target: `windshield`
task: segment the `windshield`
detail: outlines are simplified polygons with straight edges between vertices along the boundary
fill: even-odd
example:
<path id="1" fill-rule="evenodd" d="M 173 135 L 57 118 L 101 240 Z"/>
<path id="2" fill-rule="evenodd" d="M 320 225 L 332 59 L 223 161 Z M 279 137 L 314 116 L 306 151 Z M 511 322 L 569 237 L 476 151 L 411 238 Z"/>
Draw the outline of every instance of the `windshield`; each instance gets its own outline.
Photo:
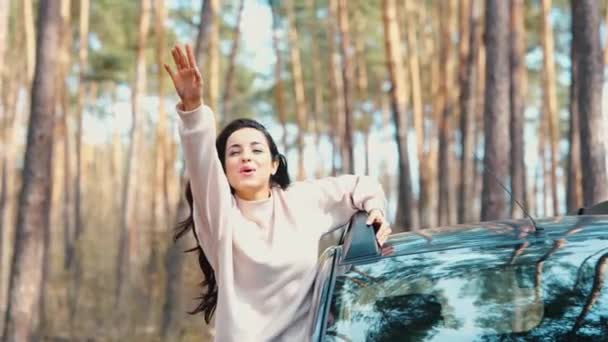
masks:
<path id="1" fill-rule="evenodd" d="M 325 340 L 330 341 L 497 341 L 517 339 L 536 340 L 553 340 L 560 339 L 595 340 L 608 334 L 608 299 L 604 277 L 608 262 L 608 241 L 601 239 L 574 241 L 560 240 L 532 244 L 524 243 L 499 247 L 470 248 L 388 257 L 371 264 L 339 266 L 335 289 L 331 301 Z"/>

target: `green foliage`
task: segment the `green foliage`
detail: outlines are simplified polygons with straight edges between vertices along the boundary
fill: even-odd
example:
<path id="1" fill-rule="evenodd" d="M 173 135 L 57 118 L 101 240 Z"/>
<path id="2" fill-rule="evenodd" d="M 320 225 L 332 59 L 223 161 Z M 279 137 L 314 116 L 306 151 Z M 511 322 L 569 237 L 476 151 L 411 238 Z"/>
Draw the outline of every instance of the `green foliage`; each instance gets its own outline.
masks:
<path id="1" fill-rule="evenodd" d="M 89 45 L 90 43 L 89 62 L 90 68 L 87 73 L 87 77 L 93 80 L 107 80 L 119 83 L 129 82 L 132 78 L 135 61 L 135 53 L 137 45 L 137 30 L 139 14 L 138 9 L 138 3 L 134 1 L 126 2 L 107 0 L 91 2 Z"/>
<path id="2" fill-rule="evenodd" d="M 131 55 L 126 52 L 117 49 L 113 51 L 109 48 L 104 48 L 91 54 L 89 62 L 89 71 L 86 78 L 91 81 L 112 81 L 118 83 L 125 83 L 131 81 L 128 79 L 129 67 L 130 63 L 133 59 Z"/>

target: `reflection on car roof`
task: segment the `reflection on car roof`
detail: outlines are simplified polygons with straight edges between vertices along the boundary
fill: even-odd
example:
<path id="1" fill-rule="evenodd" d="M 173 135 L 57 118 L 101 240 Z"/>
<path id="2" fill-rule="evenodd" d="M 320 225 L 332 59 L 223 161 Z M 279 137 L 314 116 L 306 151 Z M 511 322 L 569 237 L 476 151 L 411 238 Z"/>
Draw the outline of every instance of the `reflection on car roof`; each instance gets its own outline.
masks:
<path id="1" fill-rule="evenodd" d="M 567 216 L 543 219 L 537 220 L 537 230 L 533 226 L 530 220 L 524 219 L 482 222 L 473 224 L 463 224 L 415 231 L 396 234 L 390 237 L 387 243 L 393 246 L 395 250 L 393 255 L 400 255 L 420 253 L 449 249 L 517 244 L 527 241 L 532 242 L 540 240 L 554 240 L 564 237 L 571 239 L 592 239 L 599 238 L 604 239 L 608 238 L 608 215 L 584 216 Z"/>

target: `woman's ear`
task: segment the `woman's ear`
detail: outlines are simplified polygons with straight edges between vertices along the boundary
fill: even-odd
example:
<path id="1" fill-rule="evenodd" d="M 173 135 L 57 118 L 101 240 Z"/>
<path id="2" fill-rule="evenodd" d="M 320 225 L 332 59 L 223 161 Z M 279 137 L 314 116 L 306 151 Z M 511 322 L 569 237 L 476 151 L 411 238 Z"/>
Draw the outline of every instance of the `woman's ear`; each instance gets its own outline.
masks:
<path id="1" fill-rule="evenodd" d="M 275 158 L 272 163 L 272 168 L 271 175 L 274 176 L 277 172 L 280 162 L 280 158 L 278 157 L 279 158 Z"/>

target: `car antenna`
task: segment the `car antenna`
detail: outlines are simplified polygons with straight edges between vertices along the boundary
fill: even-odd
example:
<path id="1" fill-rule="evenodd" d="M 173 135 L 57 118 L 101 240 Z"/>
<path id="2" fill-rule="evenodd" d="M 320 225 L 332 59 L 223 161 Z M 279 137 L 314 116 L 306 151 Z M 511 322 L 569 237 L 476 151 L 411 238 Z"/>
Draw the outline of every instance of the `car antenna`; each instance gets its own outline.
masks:
<path id="1" fill-rule="evenodd" d="M 503 184 L 492 170 L 484 164 L 482 162 L 482 168 L 483 172 L 488 172 L 495 180 L 508 194 L 511 200 L 513 200 L 523 212 L 525 215 L 531 222 L 536 231 L 542 229 L 542 227 L 538 227 L 535 220 L 533 218 L 528 212 L 524 206 L 514 197 L 509 189 Z M 475 152 L 473 152 L 476 160 L 480 160 Z"/>

